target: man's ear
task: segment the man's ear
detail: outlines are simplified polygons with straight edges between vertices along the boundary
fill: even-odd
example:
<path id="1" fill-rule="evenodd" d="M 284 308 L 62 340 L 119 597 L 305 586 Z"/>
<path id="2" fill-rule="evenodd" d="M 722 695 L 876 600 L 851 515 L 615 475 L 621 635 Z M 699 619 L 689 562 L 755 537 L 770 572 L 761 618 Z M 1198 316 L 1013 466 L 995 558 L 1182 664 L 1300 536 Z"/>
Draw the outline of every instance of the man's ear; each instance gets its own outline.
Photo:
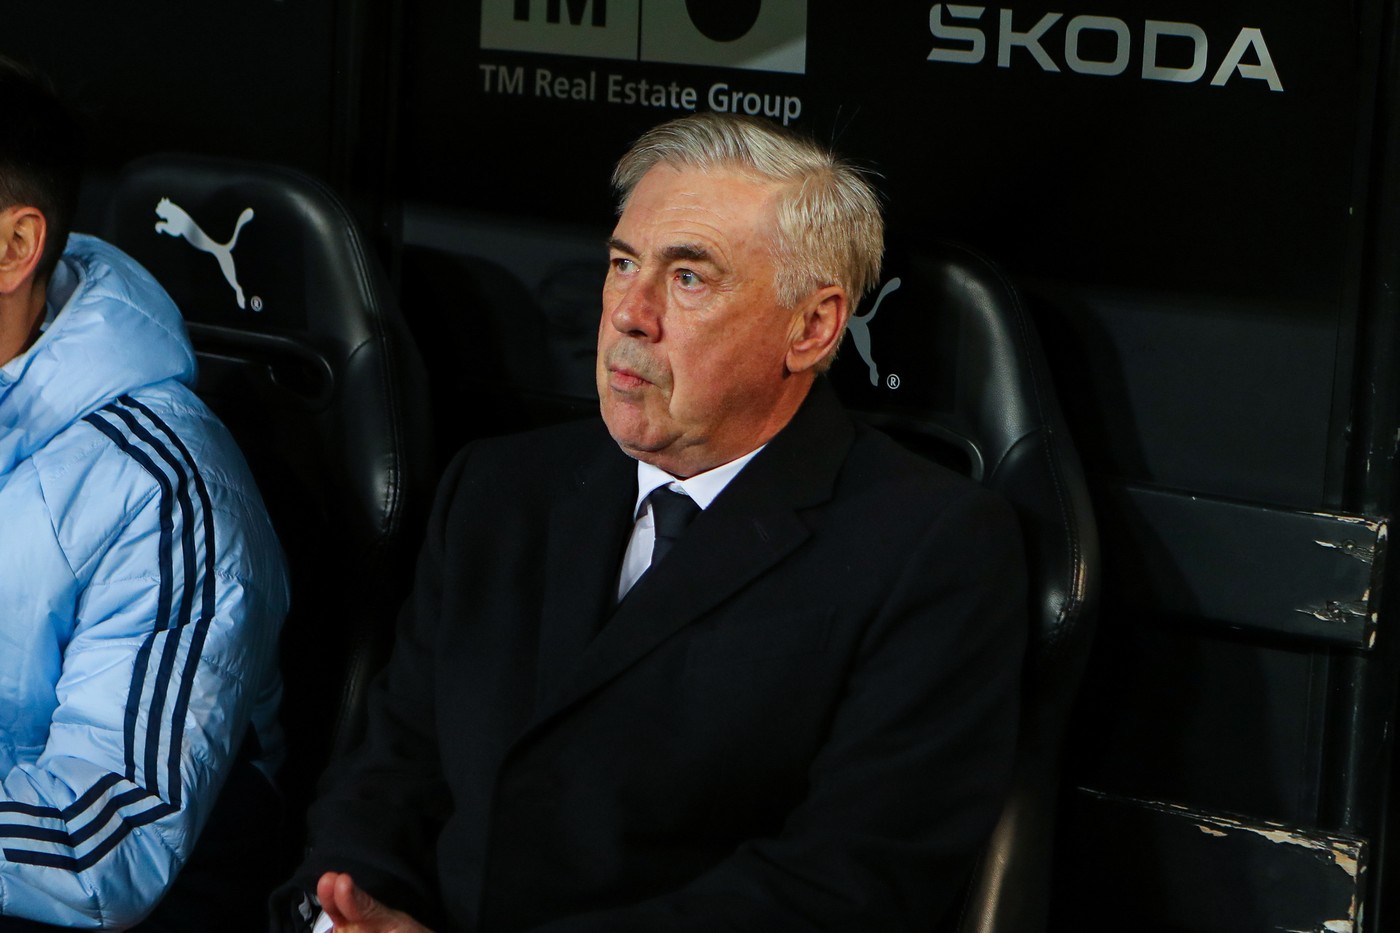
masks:
<path id="1" fill-rule="evenodd" d="M 48 234 L 46 219 L 42 212 L 32 206 L 18 205 L 0 211 L 0 296 L 13 294 L 31 279 L 42 255 Z"/>
<path id="2" fill-rule="evenodd" d="M 818 289 L 803 302 L 793 319 L 792 333 L 786 360 L 787 369 L 791 374 L 813 370 L 832 353 L 842 337 L 850 312 L 848 299 L 843 287 L 833 285 Z"/>

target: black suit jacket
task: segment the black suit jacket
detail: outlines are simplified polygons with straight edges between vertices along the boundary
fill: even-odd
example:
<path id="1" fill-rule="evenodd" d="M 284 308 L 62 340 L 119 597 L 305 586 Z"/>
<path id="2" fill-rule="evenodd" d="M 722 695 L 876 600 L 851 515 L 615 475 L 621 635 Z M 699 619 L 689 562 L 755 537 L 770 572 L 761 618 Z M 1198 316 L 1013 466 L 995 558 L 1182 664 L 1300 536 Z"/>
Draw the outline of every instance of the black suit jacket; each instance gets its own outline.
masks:
<path id="1" fill-rule="evenodd" d="M 1013 516 L 1002 500 L 849 421 L 822 380 L 797 415 L 697 519 L 664 561 L 614 607 L 613 595 L 635 495 L 635 463 L 619 451 L 600 423 L 576 424 L 472 445 L 448 469 L 391 662 L 372 694 L 368 737 L 353 759 L 335 770 L 311 816 L 312 851 L 295 882 L 306 890 L 323 869 L 346 870 L 381 900 L 449 930 L 477 931 L 925 930 L 952 899 L 998 811 L 1012 760 L 1020 662 L 1026 624 L 1022 552 Z"/>

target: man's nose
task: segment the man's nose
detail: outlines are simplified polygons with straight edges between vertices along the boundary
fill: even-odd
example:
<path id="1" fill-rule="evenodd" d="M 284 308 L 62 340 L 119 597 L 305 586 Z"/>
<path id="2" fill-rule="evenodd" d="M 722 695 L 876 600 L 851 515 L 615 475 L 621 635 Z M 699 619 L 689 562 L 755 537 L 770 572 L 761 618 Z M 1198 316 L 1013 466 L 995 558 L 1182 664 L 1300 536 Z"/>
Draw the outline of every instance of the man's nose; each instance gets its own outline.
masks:
<path id="1" fill-rule="evenodd" d="M 650 340 L 656 340 L 660 334 L 660 305 L 655 285 L 642 281 L 635 281 L 621 295 L 610 312 L 612 326 L 618 331 L 626 335 Z"/>

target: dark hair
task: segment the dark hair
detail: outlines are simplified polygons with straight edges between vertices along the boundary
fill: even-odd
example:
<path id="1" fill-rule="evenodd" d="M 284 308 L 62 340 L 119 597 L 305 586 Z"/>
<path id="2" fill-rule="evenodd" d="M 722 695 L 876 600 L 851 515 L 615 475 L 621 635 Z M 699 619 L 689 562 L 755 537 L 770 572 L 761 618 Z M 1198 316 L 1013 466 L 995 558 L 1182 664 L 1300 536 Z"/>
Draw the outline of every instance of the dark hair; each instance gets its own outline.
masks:
<path id="1" fill-rule="evenodd" d="M 0 55 L 0 106 L 4 110 L 0 141 L 0 209 L 21 205 L 34 207 L 44 214 L 47 226 L 46 244 L 35 273 L 37 281 L 48 279 L 65 247 L 76 209 L 82 162 L 78 125 L 52 83 L 38 71 Z"/>

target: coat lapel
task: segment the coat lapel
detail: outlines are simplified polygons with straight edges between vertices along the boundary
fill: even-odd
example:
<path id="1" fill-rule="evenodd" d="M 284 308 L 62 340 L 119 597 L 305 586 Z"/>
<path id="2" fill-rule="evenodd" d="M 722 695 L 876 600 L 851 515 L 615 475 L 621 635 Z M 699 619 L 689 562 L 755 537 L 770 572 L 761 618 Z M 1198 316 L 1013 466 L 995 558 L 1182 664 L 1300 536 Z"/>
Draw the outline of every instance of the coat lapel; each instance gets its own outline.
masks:
<path id="1" fill-rule="evenodd" d="M 620 451 L 608 437 L 604 447 L 574 471 L 571 487 L 561 490 L 550 513 L 540 628 L 539 665 L 536 689 L 536 705 L 558 688 L 612 610 L 619 567 L 632 524 L 630 513 L 636 494 L 635 462 Z"/>
<path id="2" fill-rule="evenodd" d="M 618 675 L 670 637 L 756 579 L 774 569 L 811 534 L 800 512 L 828 501 L 855 431 L 823 378 L 791 421 L 690 527 L 661 565 L 643 576 L 599 634 L 584 649 L 571 673 L 566 675 L 559 688 L 538 710 L 537 723 L 574 703 Z M 598 514 L 581 509 L 576 517 L 570 504 L 570 524 L 596 522 Z M 622 545 L 617 544 L 608 580 L 613 585 Z M 569 586 L 576 595 L 587 589 L 579 579 Z M 596 527 L 589 527 L 581 541 L 596 540 Z M 635 483 L 622 509 L 624 517 L 635 495 Z M 628 520 L 620 535 L 624 543 L 631 526 Z M 570 608 L 566 602 L 555 608 L 566 613 Z"/>

